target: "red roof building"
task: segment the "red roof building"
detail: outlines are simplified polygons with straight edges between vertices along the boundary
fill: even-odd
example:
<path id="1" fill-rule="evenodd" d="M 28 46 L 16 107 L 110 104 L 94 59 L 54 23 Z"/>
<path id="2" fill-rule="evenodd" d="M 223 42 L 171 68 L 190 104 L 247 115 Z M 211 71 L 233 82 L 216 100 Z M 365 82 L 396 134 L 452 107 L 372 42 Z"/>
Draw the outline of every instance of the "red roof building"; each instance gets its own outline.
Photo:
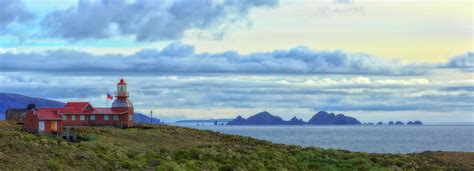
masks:
<path id="1" fill-rule="evenodd" d="M 122 78 L 118 84 L 117 82 L 117 89 L 116 98 L 112 104 L 112 108 L 95 108 L 88 102 L 67 102 L 64 107 L 58 108 L 35 108 L 26 111 L 26 117 L 25 126 L 28 131 L 38 133 L 61 133 L 66 127 L 89 126 L 104 126 L 127 127 L 133 127 L 134 125 L 133 117 L 134 111 L 133 105 L 128 98 L 127 85 Z"/>

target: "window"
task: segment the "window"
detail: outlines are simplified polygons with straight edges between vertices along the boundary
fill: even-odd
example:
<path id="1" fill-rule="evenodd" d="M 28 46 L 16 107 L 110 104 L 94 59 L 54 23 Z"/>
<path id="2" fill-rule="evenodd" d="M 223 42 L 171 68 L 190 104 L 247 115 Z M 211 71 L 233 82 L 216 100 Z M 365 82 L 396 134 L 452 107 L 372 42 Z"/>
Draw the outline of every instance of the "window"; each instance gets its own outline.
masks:
<path id="1" fill-rule="evenodd" d="M 104 120 L 107 121 L 109 120 L 109 116 L 108 115 L 104 115 Z"/>
<path id="2" fill-rule="evenodd" d="M 92 110 L 93 108 L 89 103 L 84 110 Z"/>
<path id="3" fill-rule="evenodd" d="M 81 121 L 85 120 L 85 116 L 84 115 L 80 115 L 80 119 Z"/>
<path id="4" fill-rule="evenodd" d="M 129 115 L 129 121 L 133 121 L 133 115 Z"/>
<path id="5" fill-rule="evenodd" d="M 90 120 L 94 120 L 93 121 L 96 119 L 95 115 L 90 115 Z"/>
<path id="6" fill-rule="evenodd" d="M 62 120 L 67 120 L 67 115 L 62 115 Z"/>
<path id="7" fill-rule="evenodd" d="M 76 120 L 76 116 L 74 115 L 72 115 L 71 118 L 71 120 Z"/>
<path id="8" fill-rule="evenodd" d="M 119 120 L 119 116 L 116 115 L 112 117 L 115 119 L 113 120 L 118 121 Z"/>

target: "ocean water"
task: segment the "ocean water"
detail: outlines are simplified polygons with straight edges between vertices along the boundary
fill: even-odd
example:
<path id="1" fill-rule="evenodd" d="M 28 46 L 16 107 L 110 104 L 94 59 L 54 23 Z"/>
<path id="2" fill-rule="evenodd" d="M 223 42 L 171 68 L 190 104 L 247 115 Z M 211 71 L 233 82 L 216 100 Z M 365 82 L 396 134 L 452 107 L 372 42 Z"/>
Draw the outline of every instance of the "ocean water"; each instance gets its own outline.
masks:
<path id="1" fill-rule="evenodd" d="M 474 126 L 361 126 L 288 126 L 221 126 L 207 125 L 185 124 L 177 124 L 177 125 L 199 129 L 216 131 L 221 133 L 248 136 L 277 143 L 285 144 L 300 145 L 306 147 L 315 147 L 339 149 L 343 149 L 352 151 L 376 153 L 407 153 L 429 151 L 455 151 L 474 152 Z"/>

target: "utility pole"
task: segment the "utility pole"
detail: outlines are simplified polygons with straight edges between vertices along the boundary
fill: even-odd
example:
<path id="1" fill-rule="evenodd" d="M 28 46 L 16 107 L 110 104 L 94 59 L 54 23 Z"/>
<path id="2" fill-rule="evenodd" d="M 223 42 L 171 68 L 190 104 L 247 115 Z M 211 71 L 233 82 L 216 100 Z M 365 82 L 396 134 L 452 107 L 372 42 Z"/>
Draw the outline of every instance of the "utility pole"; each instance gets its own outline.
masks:
<path id="1" fill-rule="evenodd" d="M 153 120 L 152 116 L 153 112 L 152 114 L 152 109 L 150 112 L 150 122 L 151 126 L 153 123 L 152 118 Z"/>

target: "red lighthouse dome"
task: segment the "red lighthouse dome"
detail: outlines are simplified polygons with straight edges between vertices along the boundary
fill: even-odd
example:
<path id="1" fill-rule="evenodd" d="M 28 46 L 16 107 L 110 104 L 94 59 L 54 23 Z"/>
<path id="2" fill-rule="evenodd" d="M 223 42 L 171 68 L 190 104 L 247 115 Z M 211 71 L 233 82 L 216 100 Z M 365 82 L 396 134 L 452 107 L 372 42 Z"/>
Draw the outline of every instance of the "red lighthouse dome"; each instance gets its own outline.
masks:
<path id="1" fill-rule="evenodd" d="M 122 79 L 121 78 L 118 84 L 119 85 L 126 85 L 126 82 Z"/>

